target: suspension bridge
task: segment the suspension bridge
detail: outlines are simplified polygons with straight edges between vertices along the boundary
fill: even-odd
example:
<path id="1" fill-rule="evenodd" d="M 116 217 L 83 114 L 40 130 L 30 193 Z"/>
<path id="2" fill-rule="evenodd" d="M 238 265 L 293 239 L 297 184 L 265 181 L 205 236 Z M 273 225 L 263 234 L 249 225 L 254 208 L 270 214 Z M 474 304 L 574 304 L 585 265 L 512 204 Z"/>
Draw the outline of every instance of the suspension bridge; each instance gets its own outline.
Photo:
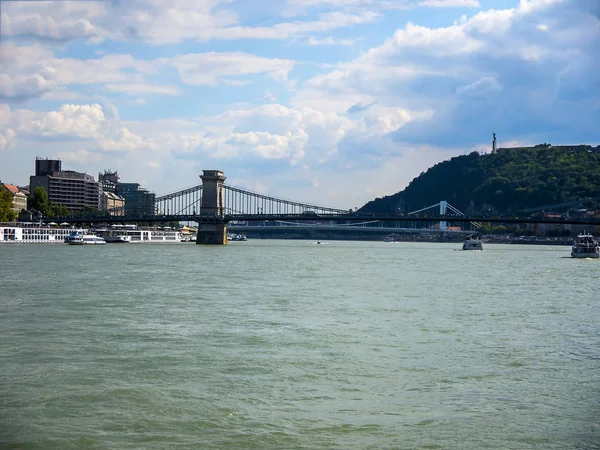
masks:
<path id="1" fill-rule="evenodd" d="M 46 222 L 62 220 L 72 223 L 86 223 L 181 222 L 198 222 L 197 244 L 227 244 L 226 226 L 231 223 L 256 223 L 276 227 L 289 226 L 322 227 L 327 226 L 340 229 L 370 227 L 387 231 L 394 230 L 424 230 L 446 232 L 456 231 L 448 223 L 459 223 L 461 231 L 474 230 L 480 227 L 482 222 L 495 223 L 536 223 L 600 225 L 600 220 L 569 220 L 532 217 L 499 217 L 467 216 L 445 201 L 405 214 L 370 214 L 273 197 L 225 184 L 226 177 L 220 170 L 204 170 L 201 176 L 201 184 L 157 197 L 152 214 L 127 214 L 125 210 L 101 211 L 89 214 L 44 218 Z"/>

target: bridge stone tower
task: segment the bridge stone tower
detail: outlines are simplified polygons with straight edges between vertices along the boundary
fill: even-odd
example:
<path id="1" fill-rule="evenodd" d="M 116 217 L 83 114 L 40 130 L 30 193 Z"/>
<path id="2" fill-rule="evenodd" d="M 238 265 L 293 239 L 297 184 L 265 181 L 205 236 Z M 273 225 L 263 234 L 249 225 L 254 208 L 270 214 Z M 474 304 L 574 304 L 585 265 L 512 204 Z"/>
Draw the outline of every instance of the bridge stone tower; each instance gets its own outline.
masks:
<path id="1" fill-rule="evenodd" d="M 222 194 L 223 188 L 223 183 L 226 178 L 221 170 L 203 170 L 203 175 L 200 176 L 202 183 L 202 200 L 200 214 L 198 218 L 198 230 L 196 244 L 227 245 L 226 225 L 223 219 L 224 211 L 223 198 Z"/>

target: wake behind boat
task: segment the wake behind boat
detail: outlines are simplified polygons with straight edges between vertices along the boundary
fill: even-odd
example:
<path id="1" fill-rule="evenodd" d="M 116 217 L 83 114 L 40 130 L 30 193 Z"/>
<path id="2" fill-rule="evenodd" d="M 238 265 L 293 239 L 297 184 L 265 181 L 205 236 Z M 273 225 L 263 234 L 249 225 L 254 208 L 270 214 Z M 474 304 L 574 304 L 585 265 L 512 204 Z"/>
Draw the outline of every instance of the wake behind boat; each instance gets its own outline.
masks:
<path id="1" fill-rule="evenodd" d="M 600 258 L 600 246 L 597 240 L 590 234 L 585 232 L 577 236 L 577 241 L 574 242 L 572 246 L 571 257 L 576 258 Z"/>

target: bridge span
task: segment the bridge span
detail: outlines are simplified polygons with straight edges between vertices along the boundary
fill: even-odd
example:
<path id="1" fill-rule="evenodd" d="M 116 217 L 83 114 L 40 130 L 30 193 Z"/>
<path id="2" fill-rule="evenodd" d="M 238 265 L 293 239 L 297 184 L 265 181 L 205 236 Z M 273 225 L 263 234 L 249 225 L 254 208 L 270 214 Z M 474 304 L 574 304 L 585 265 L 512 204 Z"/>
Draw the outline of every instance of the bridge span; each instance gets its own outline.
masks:
<path id="1" fill-rule="evenodd" d="M 278 222 L 302 222 L 308 226 L 312 223 L 321 226 L 339 227 L 344 229 L 364 223 L 376 224 L 372 227 L 378 229 L 400 230 L 404 228 L 416 231 L 420 228 L 429 228 L 435 223 L 439 224 L 439 231 L 445 231 L 447 224 L 460 223 L 464 229 L 470 226 L 478 227 L 482 222 L 510 224 L 552 224 L 600 226 L 600 220 L 548 218 L 534 217 L 466 216 L 446 202 L 440 202 L 438 212 L 429 213 L 436 205 L 406 215 L 396 214 L 367 214 L 273 197 L 224 184 L 226 178 L 221 170 L 204 170 L 201 176 L 202 184 L 156 198 L 154 214 L 128 213 L 127 209 L 116 211 L 103 211 L 87 214 L 44 218 L 45 222 L 67 222 L 75 224 L 154 222 L 198 222 L 197 244 L 210 244 L 223 245 L 227 244 L 226 225 L 232 222 L 261 223 L 266 226 L 273 226 Z"/>

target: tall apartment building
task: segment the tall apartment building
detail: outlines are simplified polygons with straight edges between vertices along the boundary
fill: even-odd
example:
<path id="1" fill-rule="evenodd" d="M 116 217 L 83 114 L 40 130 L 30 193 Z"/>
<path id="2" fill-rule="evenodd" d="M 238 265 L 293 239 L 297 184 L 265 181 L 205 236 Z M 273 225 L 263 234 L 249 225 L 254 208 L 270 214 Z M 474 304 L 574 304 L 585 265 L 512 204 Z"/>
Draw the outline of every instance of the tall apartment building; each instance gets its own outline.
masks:
<path id="1" fill-rule="evenodd" d="M 120 183 L 120 178 L 117 171 L 113 171 L 115 172 L 105 170 L 103 173 L 99 173 L 98 180 L 102 187 L 104 192 L 116 192 L 116 185 Z"/>
<path id="2" fill-rule="evenodd" d="M 143 188 L 141 188 L 139 183 L 122 183 L 118 182 L 116 190 L 116 194 L 117 194 L 125 199 L 125 215 L 146 216 L 155 215 L 155 194 Z"/>
<path id="3" fill-rule="evenodd" d="M 90 175 L 73 171 L 61 169 L 61 161 L 38 158 L 36 158 L 35 169 L 35 175 L 30 177 L 30 190 L 32 194 L 37 187 L 43 187 L 47 192 L 49 201 L 62 204 L 71 212 L 78 212 L 87 208 L 98 209 L 100 206 L 100 192 L 99 183 Z"/>

